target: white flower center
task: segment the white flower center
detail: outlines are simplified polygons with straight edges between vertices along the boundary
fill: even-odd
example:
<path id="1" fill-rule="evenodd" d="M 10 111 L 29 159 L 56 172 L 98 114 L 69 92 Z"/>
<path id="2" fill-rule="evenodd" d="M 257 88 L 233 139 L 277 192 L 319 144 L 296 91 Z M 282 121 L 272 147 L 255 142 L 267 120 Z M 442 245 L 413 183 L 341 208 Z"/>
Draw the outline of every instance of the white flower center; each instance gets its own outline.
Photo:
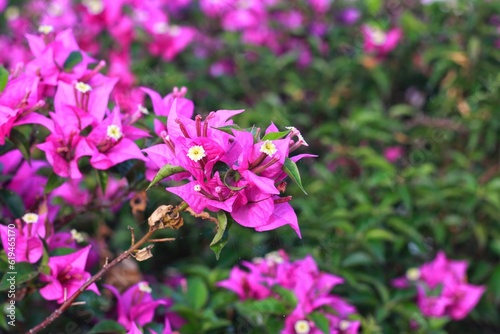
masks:
<path id="1" fill-rule="evenodd" d="M 84 5 L 91 14 L 96 15 L 97 15 L 103 12 L 104 8 L 104 5 L 102 1 L 100 0 L 84 0 L 83 3 Z"/>
<path id="2" fill-rule="evenodd" d="M 201 186 L 198 184 L 197 183 L 194 187 L 194 191 L 199 192 L 201 191 Z"/>
<path id="3" fill-rule="evenodd" d="M 294 326 L 295 332 L 298 334 L 308 334 L 310 331 L 310 326 L 307 320 L 300 320 L 296 322 Z"/>
<path id="4" fill-rule="evenodd" d="M 115 140 L 119 140 L 122 136 L 122 133 L 120 129 L 117 125 L 112 124 L 107 127 L 107 136 Z"/>
<path id="5" fill-rule="evenodd" d="M 50 25 L 42 25 L 38 28 L 38 32 L 42 33 L 46 35 L 54 31 L 54 27 Z"/>
<path id="6" fill-rule="evenodd" d="M 266 260 L 276 264 L 280 264 L 284 262 L 284 258 L 276 251 L 272 252 L 271 252 L 265 255 L 265 258 Z"/>
<path id="7" fill-rule="evenodd" d="M 266 140 L 261 146 L 260 148 L 260 152 L 264 153 L 271 157 L 277 152 L 277 149 L 275 145 L 270 140 Z"/>
<path id="8" fill-rule="evenodd" d="M 90 92 L 92 89 L 93 88 L 89 85 L 83 82 L 77 82 L 75 85 L 75 89 L 81 93 L 85 94 L 86 93 Z"/>
<path id="9" fill-rule="evenodd" d="M 139 290 L 143 292 L 150 293 L 152 292 L 152 290 L 147 282 L 139 282 L 138 287 Z"/>
<path id="10" fill-rule="evenodd" d="M 22 216 L 22 219 L 25 223 L 30 224 L 37 223 L 39 218 L 38 214 L 32 213 L 27 213 Z"/>
<path id="11" fill-rule="evenodd" d="M 415 281 L 419 279 L 420 277 L 420 270 L 417 268 L 411 268 L 407 270 L 406 274 L 406 278 L 410 281 Z"/>
<path id="12" fill-rule="evenodd" d="M 340 321 L 339 325 L 339 329 L 342 331 L 346 331 L 350 326 L 350 322 L 346 320 L 341 320 L 343 321 Z"/>
<path id="13" fill-rule="evenodd" d="M 203 147 L 198 145 L 196 146 L 194 146 L 189 149 L 187 155 L 190 159 L 196 162 L 200 160 L 206 156 L 206 153 Z"/>
<path id="14" fill-rule="evenodd" d="M 83 237 L 82 233 L 78 232 L 76 229 L 72 229 L 70 232 L 73 240 L 74 239 L 77 243 L 80 243 L 84 241 L 84 237 Z"/>
<path id="15" fill-rule="evenodd" d="M 386 39 L 386 33 L 381 30 L 377 29 L 374 29 L 372 32 L 372 37 L 374 44 L 379 45 L 381 45 L 385 43 Z"/>

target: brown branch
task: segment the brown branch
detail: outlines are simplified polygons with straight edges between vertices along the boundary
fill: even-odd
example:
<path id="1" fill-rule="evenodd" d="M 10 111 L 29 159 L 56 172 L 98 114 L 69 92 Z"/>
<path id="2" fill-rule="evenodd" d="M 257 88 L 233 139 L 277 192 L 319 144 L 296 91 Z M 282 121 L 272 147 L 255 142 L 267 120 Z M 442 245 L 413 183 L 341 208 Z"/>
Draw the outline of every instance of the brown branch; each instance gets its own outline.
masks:
<path id="1" fill-rule="evenodd" d="M 27 332 L 27 334 L 31 334 L 36 333 L 45 328 L 56 319 L 71 306 L 74 305 L 75 300 L 92 284 L 99 280 L 109 270 L 131 256 L 144 244 L 149 241 L 154 233 L 165 226 L 162 222 L 177 219 L 181 219 L 178 212 L 183 211 L 187 208 L 186 203 L 182 203 L 169 214 L 162 217 L 162 221 L 157 221 L 154 225 L 150 225 L 149 231 L 138 241 L 136 243 L 132 244 L 130 248 L 121 254 L 109 264 L 105 263 L 104 266 L 72 295 L 57 309 L 42 322 Z"/>
<path id="2" fill-rule="evenodd" d="M 108 264 L 103 266 L 99 272 L 92 277 L 84 284 L 71 296 L 56 310 L 48 317 L 41 323 L 33 328 L 27 333 L 31 334 L 36 333 L 46 327 L 50 324 L 72 305 L 77 297 L 82 293 L 92 284 L 99 280 L 107 271 L 127 258 L 131 256 L 132 253 L 149 240 L 158 227 L 151 227 L 147 234 L 144 235 L 138 242 L 131 246 L 128 250 L 124 252 L 114 260 Z"/>

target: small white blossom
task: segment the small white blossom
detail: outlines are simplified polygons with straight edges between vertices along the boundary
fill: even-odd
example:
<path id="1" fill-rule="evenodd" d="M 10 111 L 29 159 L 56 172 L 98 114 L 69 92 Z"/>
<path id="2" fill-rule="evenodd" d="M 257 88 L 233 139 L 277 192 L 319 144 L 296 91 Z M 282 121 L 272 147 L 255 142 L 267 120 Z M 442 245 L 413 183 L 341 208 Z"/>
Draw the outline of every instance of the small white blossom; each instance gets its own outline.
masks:
<path id="1" fill-rule="evenodd" d="M 198 145 L 196 146 L 194 146 L 189 149 L 187 155 L 190 159 L 196 162 L 200 160 L 206 156 L 206 153 L 203 147 Z"/>
<path id="2" fill-rule="evenodd" d="M 37 223 L 39 218 L 38 214 L 32 213 L 27 213 L 22 216 L 22 219 L 25 223 L 30 224 Z"/>

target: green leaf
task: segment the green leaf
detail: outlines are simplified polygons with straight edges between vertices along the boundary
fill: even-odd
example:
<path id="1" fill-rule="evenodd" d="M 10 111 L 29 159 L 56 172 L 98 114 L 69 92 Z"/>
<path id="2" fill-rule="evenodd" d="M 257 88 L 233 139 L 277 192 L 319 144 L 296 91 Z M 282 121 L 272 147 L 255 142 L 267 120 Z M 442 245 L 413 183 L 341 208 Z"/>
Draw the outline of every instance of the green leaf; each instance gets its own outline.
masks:
<path id="1" fill-rule="evenodd" d="M 193 278 L 188 278 L 187 283 L 187 296 L 189 305 L 195 309 L 200 310 L 206 303 L 208 299 L 208 290 L 206 285 L 202 278 L 198 277 L 191 277 Z"/>
<path id="2" fill-rule="evenodd" d="M 34 269 L 33 265 L 27 262 L 19 262 L 14 265 L 15 267 L 13 270 L 9 268 L 9 271 L 5 273 L 0 282 L 0 291 L 10 290 L 9 289 L 12 283 L 17 286 L 21 284 L 31 280 L 38 276 L 39 273 Z M 10 278 L 14 278 L 13 280 L 9 280 Z"/>
<path id="3" fill-rule="evenodd" d="M 8 71 L 2 66 L 0 66 L 0 94 L 4 90 L 8 82 L 9 75 L 9 71 Z"/>
<path id="4" fill-rule="evenodd" d="M 326 318 L 324 314 L 317 312 L 311 312 L 313 313 L 309 314 L 309 318 L 315 323 L 316 327 L 322 331 L 323 333 L 328 334 L 330 333 L 329 328 L 329 322 L 327 318 Z"/>
<path id="5" fill-rule="evenodd" d="M 101 170 L 96 170 L 98 182 L 102 192 L 102 194 L 105 194 L 105 191 L 107 186 L 109 173 L 107 171 Z"/>
<path id="6" fill-rule="evenodd" d="M 18 148 L 22 155 L 24 159 L 30 162 L 31 158 L 30 145 L 29 141 L 23 133 L 18 130 L 14 128 L 15 129 L 12 129 L 10 133 L 9 140 Z"/>
<path id="7" fill-rule="evenodd" d="M 219 130 L 232 135 L 233 134 L 232 130 L 244 130 L 237 125 L 235 124 L 231 124 L 233 125 L 228 125 L 220 127 L 211 127 L 214 129 Z"/>
<path id="8" fill-rule="evenodd" d="M 500 300 L 500 266 L 496 266 L 491 275 L 488 284 L 488 294 L 492 296 L 495 303 L 497 304 Z"/>
<path id="9" fill-rule="evenodd" d="M 296 296 L 294 292 L 279 285 L 276 285 L 271 288 L 273 292 L 274 292 L 280 297 L 279 299 L 284 302 L 286 306 L 290 307 L 292 309 L 296 307 L 298 301 Z"/>
<path id="10" fill-rule="evenodd" d="M 177 166 L 173 166 L 169 164 L 165 164 L 167 165 L 163 166 L 146 189 L 146 191 L 148 190 L 154 185 L 165 178 L 178 173 L 183 172 L 186 170 L 181 167 Z"/>
<path id="11" fill-rule="evenodd" d="M 66 180 L 66 179 L 59 176 L 53 172 L 52 172 L 49 177 L 47 181 L 47 183 L 44 189 L 44 194 L 48 194 L 49 193 L 56 188 L 62 185 Z"/>
<path id="12" fill-rule="evenodd" d="M 283 316 L 283 315 L 288 314 L 288 311 L 281 301 L 274 298 L 268 298 L 260 300 L 257 301 L 253 300 L 249 300 L 242 302 L 236 304 L 236 307 L 241 314 L 252 314 L 259 313 L 267 315 L 271 314 Z"/>
<path id="13" fill-rule="evenodd" d="M 65 71 L 69 71 L 71 70 L 78 64 L 83 60 L 83 56 L 82 56 L 81 52 L 77 51 L 72 51 L 69 55 L 67 59 L 65 61 L 63 65 Z"/>
<path id="14" fill-rule="evenodd" d="M 301 181 L 301 179 L 299 171 L 295 163 L 290 158 L 286 158 L 283 166 L 283 170 L 299 187 L 307 196 L 307 193 L 303 187 Z"/>
<path id="15" fill-rule="evenodd" d="M 261 139 L 262 141 L 269 140 L 277 140 L 283 138 L 289 134 L 291 130 L 285 130 L 287 131 L 276 132 L 272 132 L 267 134 Z"/>
<path id="16" fill-rule="evenodd" d="M 366 0 L 366 4 L 365 2 L 368 11 L 370 15 L 374 15 L 378 13 L 380 10 L 383 4 L 383 1 L 381 0 Z"/>
<path id="17" fill-rule="evenodd" d="M 0 189 L 0 202 L 4 204 L 15 218 L 19 218 L 24 215 L 26 210 L 23 201 L 20 196 L 16 193 L 6 189 Z"/>
<path id="18" fill-rule="evenodd" d="M 240 187 L 236 187 L 231 184 L 237 183 L 237 182 L 241 177 L 241 176 L 239 172 L 232 169 L 229 169 L 225 174 L 224 172 L 223 180 L 222 180 L 224 184 L 225 185 L 230 189 L 234 191 L 238 191 L 243 189 L 248 186 L 246 185 Z"/>
<path id="19" fill-rule="evenodd" d="M 117 334 L 125 334 L 126 332 L 125 328 L 115 321 L 111 320 L 101 320 L 87 333 L 90 334 L 102 334 L 106 333 L 106 334 L 110 333 Z"/>
<path id="20" fill-rule="evenodd" d="M 219 258 L 221 251 L 228 242 L 229 230 L 233 220 L 228 220 L 225 212 L 221 210 L 217 213 L 218 225 L 216 234 L 210 244 L 210 247 L 215 254 L 217 261 Z"/>
<path id="21" fill-rule="evenodd" d="M 383 229 L 375 228 L 377 229 L 368 230 L 370 231 L 366 232 L 365 237 L 368 240 L 372 240 L 370 239 L 377 240 L 382 240 L 393 241 L 397 238 L 394 234 L 389 231 Z"/>
<path id="22" fill-rule="evenodd" d="M 41 260 L 39 260 L 39 263 L 38 272 L 48 275 L 50 274 L 50 268 L 48 265 L 49 258 L 50 258 L 48 250 L 49 248 L 45 239 L 42 238 L 43 248 L 43 254 Z"/>

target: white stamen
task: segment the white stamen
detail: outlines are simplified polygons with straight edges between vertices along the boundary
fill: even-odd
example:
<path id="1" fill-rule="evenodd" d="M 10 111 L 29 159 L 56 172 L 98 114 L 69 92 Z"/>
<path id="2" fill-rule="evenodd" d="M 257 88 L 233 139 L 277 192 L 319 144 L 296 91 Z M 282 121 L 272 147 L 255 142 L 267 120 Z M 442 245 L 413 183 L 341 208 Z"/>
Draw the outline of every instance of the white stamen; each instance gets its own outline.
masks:
<path id="1" fill-rule="evenodd" d="M 417 268 L 412 268 L 408 269 L 405 276 L 410 281 L 415 281 L 419 279 L 421 274 L 420 275 L 420 270 Z"/>
<path id="2" fill-rule="evenodd" d="M 296 322 L 294 326 L 295 332 L 298 334 L 308 334 L 310 331 L 310 326 L 307 320 L 300 320 Z"/>
<path id="3" fill-rule="evenodd" d="M 84 0 L 83 3 L 83 4 L 91 14 L 96 15 L 97 15 L 103 12 L 104 8 L 104 4 L 103 4 L 102 0 Z"/>
<path id="4" fill-rule="evenodd" d="M 139 282 L 138 285 L 138 289 L 143 292 L 150 293 L 152 292 L 152 290 L 147 282 Z"/>
<path id="5" fill-rule="evenodd" d="M 377 45 L 381 45 L 385 43 L 386 39 L 386 33 L 379 29 L 376 29 L 376 28 L 372 30 L 372 37 L 373 43 Z"/>
<path id="6" fill-rule="evenodd" d="M 271 252 L 265 255 L 265 259 L 275 264 L 280 264 L 284 262 L 284 258 L 281 256 L 279 252 L 275 251 L 273 252 Z"/>
<path id="7" fill-rule="evenodd" d="M 90 92 L 92 89 L 93 88 L 89 85 L 83 82 L 80 82 L 80 81 L 75 84 L 75 89 L 81 93 L 85 94 L 86 93 Z"/>
<path id="8" fill-rule="evenodd" d="M 346 320 L 341 320 L 343 321 L 340 321 L 339 325 L 339 329 L 343 331 L 346 331 L 350 326 L 350 322 Z"/>
<path id="9" fill-rule="evenodd" d="M 77 243 L 80 243 L 84 241 L 84 239 L 83 234 L 79 232 L 75 229 L 72 229 L 70 232 L 73 240 L 74 239 Z"/>
<path id="10" fill-rule="evenodd" d="M 112 124 L 107 127 L 107 136 L 115 140 L 119 140 L 122 136 L 122 133 L 120 129 L 117 125 Z"/>
<path id="11" fill-rule="evenodd" d="M 25 223 L 30 224 L 37 223 L 39 218 L 38 214 L 32 213 L 27 213 L 22 216 L 22 219 Z"/>
<path id="12" fill-rule="evenodd" d="M 50 25 L 42 25 L 38 28 L 38 32 L 42 33 L 46 35 L 54 31 L 54 27 Z"/>
<path id="13" fill-rule="evenodd" d="M 194 146 L 189 149 L 187 155 L 190 159 L 196 162 L 200 160 L 206 156 L 206 153 L 203 147 L 198 145 L 196 146 Z"/>
<path id="14" fill-rule="evenodd" d="M 266 140 L 261 146 L 260 151 L 261 152 L 266 154 L 271 157 L 277 152 L 277 149 L 275 145 L 270 140 Z"/>

